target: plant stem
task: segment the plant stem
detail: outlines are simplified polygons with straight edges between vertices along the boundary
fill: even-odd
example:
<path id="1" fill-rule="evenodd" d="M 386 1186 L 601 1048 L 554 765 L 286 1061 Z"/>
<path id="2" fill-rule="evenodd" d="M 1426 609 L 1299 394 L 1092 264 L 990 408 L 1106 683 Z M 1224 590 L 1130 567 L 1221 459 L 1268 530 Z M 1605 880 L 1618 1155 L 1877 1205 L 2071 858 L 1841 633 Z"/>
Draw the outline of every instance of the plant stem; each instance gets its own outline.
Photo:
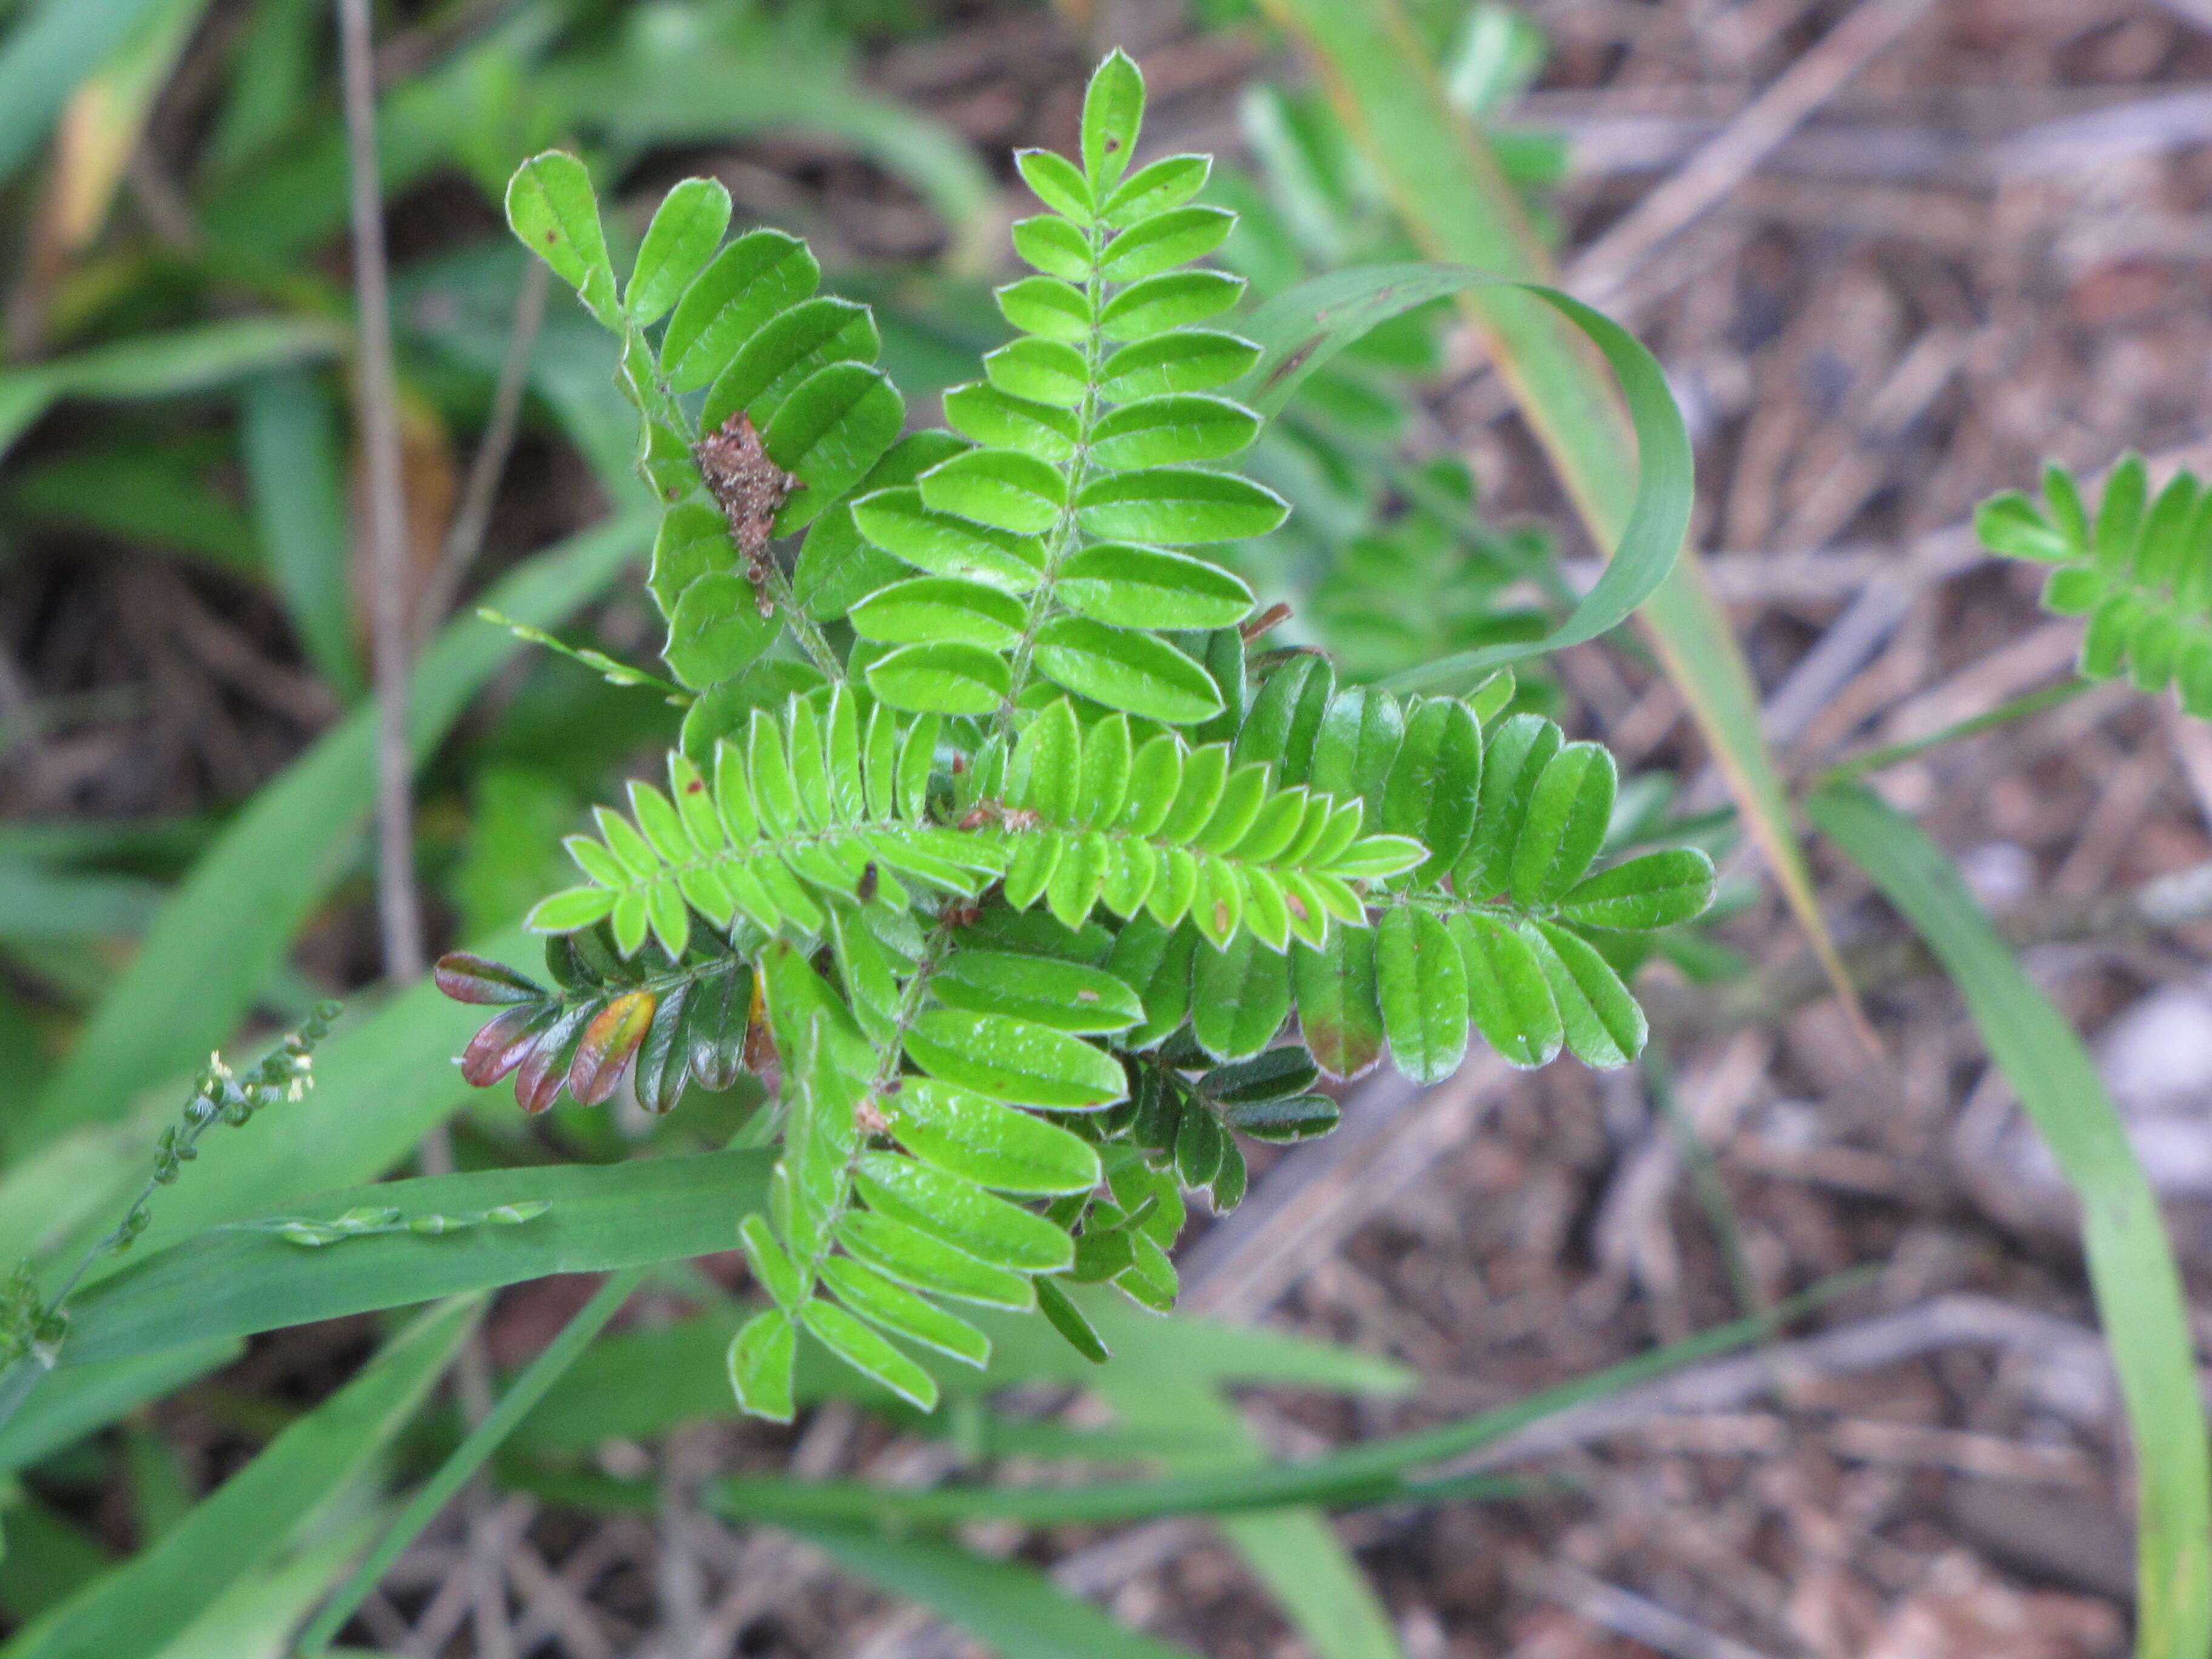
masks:
<path id="1" fill-rule="evenodd" d="M 2014 698 L 1978 715 L 1958 721 L 1929 736 L 1875 748 L 1846 760 L 1819 775 L 1814 789 L 1826 789 L 1853 781 L 1951 743 L 1994 729 L 2059 705 L 2094 688 L 2097 682 L 2078 677 Z"/>
<path id="2" fill-rule="evenodd" d="M 417 623 L 417 636 L 426 638 L 451 607 L 470 568 L 482 548 L 496 491 L 515 441 L 533 350 L 544 316 L 550 272 L 541 259 L 526 258 L 509 333 L 486 428 L 471 462 L 459 506 L 446 539 L 441 564 L 424 595 Z"/>
<path id="3" fill-rule="evenodd" d="M 398 985 L 419 978 L 425 961 L 421 922 L 415 890 L 411 832 L 411 767 L 408 729 L 408 678 L 412 653 L 407 612 L 407 532 L 377 145 L 372 26 L 368 0 L 338 0 L 349 159 L 356 319 L 358 411 L 366 459 L 374 684 L 378 707 L 377 776 L 378 903 L 386 975 Z"/>
<path id="4" fill-rule="evenodd" d="M 1087 385 L 1079 411 L 1074 449 L 1066 465 L 1066 501 L 1047 538 L 1045 568 L 1030 602 L 1012 659 L 1009 689 L 997 717 L 996 735 L 1002 746 L 1011 744 L 1015 709 L 1032 672 L 1036 636 L 1050 614 L 1056 574 L 1079 540 L 1076 502 L 1088 476 L 1090 446 L 1098 406 L 1097 386 L 1105 344 L 1098 319 L 1104 306 L 1104 280 L 1100 270 L 1105 246 L 1105 228 L 1095 220 L 1085 229 L 1091 263 L 1084 287 L 1091 313 L 1091 327 L 1084 345 Z"/>
<path id="5" fill-rule="evenodd" d="M 790 581 L 773 556 L 763 560 L 760 575 L 771 601 L 809 658 L 833 684 L 847 679 L 846 668 L 814 620 L 798 605 Z"/>

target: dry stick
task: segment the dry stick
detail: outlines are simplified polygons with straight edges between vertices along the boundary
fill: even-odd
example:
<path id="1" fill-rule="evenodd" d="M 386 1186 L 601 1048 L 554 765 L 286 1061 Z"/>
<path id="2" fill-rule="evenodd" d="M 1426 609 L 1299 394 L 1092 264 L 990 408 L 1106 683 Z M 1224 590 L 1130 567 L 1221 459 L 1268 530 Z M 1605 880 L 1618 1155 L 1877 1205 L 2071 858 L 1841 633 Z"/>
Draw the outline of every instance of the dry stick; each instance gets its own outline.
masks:
<path id="1" fill-rule="evenodd" d="M 423 596 L 416 631 L 418 645 L 426 640 L 450 609 L 483 542 L 498 489 L 516 438 L 533 349 L 544 317 L 550 270 L 540 259 L 526 258 L 503 358 L 485 430 L 473 456 L 459 507 L 444 544 L 441 562 Z"/>
<path id="2" fill-rule="evenodd" d="M 1531 1559 L 1509 1565 L 1508 1576 L 1522 1589 L 1557 1602 L 1583 1620 L 1675 1659 L 1767 1659 L 1759 1650 L 1710 1629 L 1658 1603 L 1588 1574 L 1562 1560 L 1540 1561 Z"/>
<path id="3" fill-rule="evenodd" d="M 1602 304 L 1614 295 L 1646 256 L 1735 190 L 1809 115 L 1929 9 L 1933 0 L 1865 0 L 1635 209 L 1576 258 L 1567 272 L 1567 289 L 1591 304 Z"/>
<path id="4" fill-rule="evenodd" d="M 412 653 L 406 612 L 407 533 L 376 135 L 369 0 L 338 0 L 350 174 L 350 203 L 356 309 L 358 417 L 366 453 L 374 681 L 378 706 L 377 756 L 378 903 L 386 975 L 399 985 L 420 976 L 425 962 L 414 886 L 410 816 L 411 770 L 408 732 L 408 678 Z"/>
<path id="5" fill-rule="evenodd" d="M 337 0 L 348 154 L 356 313 L 358 421 L 366 454 L 374 672 L 378 715 L 376 740 L 378 909 L 386 977 L 397 987 L 422 976 L 425 954 L 413 864 L 408 685 L 414 652 L 407 611 L 408 539 L 377 139 L 374 42 L 369 0 Z M 480 1479 L 469 1489 L 470 1576 L 478 1652 L 486 1659 L 514 1659 L 506 1612 L 501 1523 Z M 461 1350 L 457 1375 L 464 1414 L 473 1426 L 491 1411 L 490 1364 L 479 1336 L 472 1334 Z M 426 1174 L 450 1173 L 454 1164 L 450 1141 L 442 1126 L 424 1138 L 419 1160 Z"/>

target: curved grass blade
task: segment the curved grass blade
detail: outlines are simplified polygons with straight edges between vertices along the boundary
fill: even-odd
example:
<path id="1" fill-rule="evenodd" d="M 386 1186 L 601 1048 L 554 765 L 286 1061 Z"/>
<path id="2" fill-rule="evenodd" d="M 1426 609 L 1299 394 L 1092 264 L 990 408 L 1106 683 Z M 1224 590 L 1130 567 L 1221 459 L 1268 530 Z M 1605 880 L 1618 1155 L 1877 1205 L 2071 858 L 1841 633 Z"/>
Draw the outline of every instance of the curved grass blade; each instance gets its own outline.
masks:
<path id="1" fill-rule="evenodd" d="M 2188 1306 L 2157 1200 L 2086 1047 L 2059 1010 L 2028 977 L 1942 850 L 1917 824 L 1862 787 L 1849 784 L 1813 795 L 1808 814 L 1867 874 L 1919 932 L 1960 992 L 1992 1060 L 2005 1076 L 2081 1202 L 2088 1272 L 2135 1441 L 2138 1486 L 2138 1654 L 2144 1659 L 2200 1659 L 2212 1646 L 2212 1458 L 2197 1382 Z"/>
<path id="2" fill-rule="evenodd" d="M 1424 253 L 1522 283 L 1546 283 L 1553 277 L 1549 256 L 1532 231 L 1520 198 L 1480 132 L 1453 108 L 1399 0 L 1265 0 L 1267 11 L 1299 41 L 1364 155 Z M 1784 790 L 1761 728 L 1757 688 L 1694 550 L 1686 545 L 1639 613 L 1669 678 L 1709 742 L 1749 830 L 1869 1053 L 1880 1051 L 1818 907 Z M 1504 286 L 1462 290 L 1459 305 L 1479 331 L 1594 540 L 1617 548 L 1631 520 L 1635 460 L 1629 421 L 1593 359 L 1589 343 L 1537 295 Z"/>
<path id="3" fill-rule="evenodd" d="M 1267 301 L 1243 326 L 1264 351 L 1255 370 L 1255 406 L 1266 415 L 1278 412 L 1307 374 L 1378 325 L 1441 295 L 1500 289 L 1534 296 L 1551 307 L 1595 345 L 1614 373 L 1632 422 L 1636 451 L 1635 490 L 1601 578 L 1558 629 L 1539 640 L 1501 643 L 1446 657 L 1396 674 L 1386 683 L 1401 690 L 1472 685 L 1476 678 L 1504 663 L 1585 642 L 1621 623 L 1662 587 L 1682 550 L 1694 498 L 1693 455 L 1687 432 L 1659 363 L 1635 337 L 1606 316 L 1553 288 L 1506 280 L 1486 270 L 1439 264 L 1401 264 L 1343 270 L 1304 282 Z"/>

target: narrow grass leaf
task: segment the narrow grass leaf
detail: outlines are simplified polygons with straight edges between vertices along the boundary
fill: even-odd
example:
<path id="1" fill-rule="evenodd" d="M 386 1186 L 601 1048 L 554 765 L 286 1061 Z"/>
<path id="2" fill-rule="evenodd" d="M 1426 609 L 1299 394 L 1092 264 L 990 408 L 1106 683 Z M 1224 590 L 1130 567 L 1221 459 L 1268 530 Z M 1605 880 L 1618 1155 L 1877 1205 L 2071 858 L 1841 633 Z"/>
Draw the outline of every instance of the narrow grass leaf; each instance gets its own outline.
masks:
<path id="1" fill-rule="evenodd" d="M 2187 1302 L 2156 1198 L 2089 1053 L 2063 1013 L 2027 975 L 1942 850 L 1911 820 L 1861 787 L 1850 786 L 1815 793 L 1807 811 L 1913 924 L 1957 985 L 1985 1045 L 2081 1201 L 2087 1267 L 2134 1437 L 2138 1486 L 2138 1654 L 2166 1659 L 2196 1659 L 2212 1646 L 2212 1469 Z"/>

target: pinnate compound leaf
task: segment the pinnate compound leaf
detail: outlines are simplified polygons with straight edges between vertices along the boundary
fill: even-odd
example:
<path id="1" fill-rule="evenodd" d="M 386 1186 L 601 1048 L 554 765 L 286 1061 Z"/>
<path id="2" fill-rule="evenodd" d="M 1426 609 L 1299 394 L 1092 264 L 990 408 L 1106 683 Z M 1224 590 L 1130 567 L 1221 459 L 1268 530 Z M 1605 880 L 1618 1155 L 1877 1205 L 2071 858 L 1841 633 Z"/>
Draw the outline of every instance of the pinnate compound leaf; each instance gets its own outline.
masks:
<path id="1" fill-rule="evenodd" d="M 1118 47 L 1106 55 L 1094 72 L 1086 88 L 1080 124 L 1080 148 L 1084 173 L 1097 188 L 1108 189 L 1124 173 L 1133 150 L 1145 108 L 1145 83 L 1134 62 Z"/>
<path id="2" fill-rule="evenodd" d="M 1122 1031 L 1143 1020 L 1146 1009 L 1137 993 L 1106 970 L 1041 957 L 970 950 L 953 953 L 931 978 L 931 990 L 945 1006 L 974 1012 L 1000 1014 L 1072 1033 L 1089 1035 Z"/>
<path id="3" fill-rule="evenodd" d="M 1109 1105 L 1125 1097 L 1126 1085 L 1120 1066 L 1101 1050 L 1072 1035 L 1005 1015 L 943 1007 L 921 1013 L 906 1036 L 906 1053 L 930 1075 L 1012 1103 L 1051 1109 L 1087 1110 Z"/>
<path id="4" fill-rule="evenodd" d="M 1516 902 L 1527 907 L 1553 903 L 1582 877 L 1601 844 L 1610 820 L 1616 787 L 1615 763 L 1609 751 L 1593 743 L 1575 743 L 1564 746 L 1546 766 L 1533 790 L 1512 856 L 1510 889 Z"/>
<path id="5" fill-rule="evenodd" d="M 1046 622 L 1035 636 L 1036 667 L 1056 684 L 1110 708 L 1177 726 L 1201 722 L 1219 712 L 1222 705 L 1218 688 L 1204 669 L 1170 645 L 1147 633 L 1112 627 L 1085 617 L 1060 616 Z"/>
<path id="6" fill-rule="evenodd" d="M 1599 1069 L 1613 1069 L 1627 1064 L 1641 1053 L 1649 1032 L 1643 1012 L 1613 967 L 1585 939 L 1550 922 L 1534 921 L 1522 930 L 1549 981 L 1568 1050 L 1585 1064 Z"/>
<path id="7" fill-rule="evenodd" d="M 933 1410 L 939 1395 L 935 1378 L 886 1339 L 846 1310 L 818 1299 L 808 1302 L 799 1316 L 808 1331 L 845 1363 L 922 1411 Z"/>
<path id="8" fill-rule="evenodd" d="M 1254 601 L 1250 588 L 1236 574 L 1200 559 L 1161 549 L 1124 543 L 1100 543 L 1079 550 L 1062 562 L 1054 592 L 1056 599 L 1079 614 L 1115 627 L 1164 630 L 1234 626 L 1249 614 Z"/>
<path id="9" fill-rule="evenodd" d="M 979 1259 L 1026 1273 L 1060 1272 L 1073 1261 L 1073 1247 L 1066 1234 L 1052 1222 L 994 1195 L 976 1184 L 946 1171 L 888 1153 L 863 1154 L 855 1170 L 855 1184 L 872 1208 L 940 1237 Z"/>
<path id="10" fill-rule="evenodd" d="M 819 264 L 804 243 L 778 230 L 754 229 L 725 247 L 680 298 L 662 341 L 661 362 L 673 388 L 685 392 L 709 385 L 728 365 L 738 349 L 771 319 L 815 294 L 820 280 Z"/>
<path id="11" fill-rule="evenodd" d="M 904 401 L 883 373 L 861 362 L 831 362 L 808 377 L 781 404 L 763 437 L 763 447 L 775 463 L 799 481 L 778 512 L 771 533 L 789 534 L 815 520 L 872 469 L 898 438 L 904 419 Z"/>
<path id="12" fill-rule="evenodd" d="M 1271 490 L 1237 476 L 1187 467 L 1158 467 L 1142 471 L 1105 475 L 1085 485 L 1078 500 L 1078 519 L 1086 532 L 1102 538 L 1178 546 L 1259 537 L 1278 527 L 1288 514 L 1288 505 Z"/>
<path id="13" fill-rule="evenodd" d="M 886 1115 L 899 1142 L 923 1162 L 995 1191 L 1024 1194 L 1055 1195 L 1088 1191 L 1102 1180 L 1097 1153 L 1090 1145 L 1066 1129 L 977 1094 L 929 1079 L 907 1079 L 887 1104 Z"/>
<path id="14" fill-rule="evenodd" d="M 1584 926 L 1647 932 L 1696 918 L 1711 905 L 1715 875 L 1710 857 L 1697 848 L 1666 848 L 1631 859 L 1589 876 L 1568 890 L 1559 900 L 1559 915 Z"/>
<path id="15" fill-rule="evenodd" d="M 795 1334 L 790 1314 L 780 1308 L 758 1313 L 739 1329 L 728 1347 L 726 1364 L 732 1390 L 739 1407 L 748 1413 L 781 1423 L 790 1423 L 794 1414 L 793 1382 L 796 1354 Z"/>
<path id="16" fill-rule="evenodd" d="M 1011 672 L 1003 658 L 981 647 L 957 641 L 903 645 L 872 664 L 866 673 L 870 690 L 892 707 L 913 712 L 958 715 L 981 715 L 994 710 L 1012 687 Z"/>
<path id="17" fill-rule="evenodd" d="M 623 299 L 623 308 L 630 321 L 640 326 L 648 325 L 666 313 L 714 255 L 728 225 L 732 205 L 726 188 L 716 179 L 690 177 L 670 188 L 646 231 Z"/>
<path id="18" fill-rule="evenodd" d="M 607 252 L 596 198 L 585 165 L 572 154 L 548 150 L 522 164 L 509 182 L 505 206 L 513 233 L 578 293 L 587 308 L 609 328 L 620 328 L 615 277 Z"/>

